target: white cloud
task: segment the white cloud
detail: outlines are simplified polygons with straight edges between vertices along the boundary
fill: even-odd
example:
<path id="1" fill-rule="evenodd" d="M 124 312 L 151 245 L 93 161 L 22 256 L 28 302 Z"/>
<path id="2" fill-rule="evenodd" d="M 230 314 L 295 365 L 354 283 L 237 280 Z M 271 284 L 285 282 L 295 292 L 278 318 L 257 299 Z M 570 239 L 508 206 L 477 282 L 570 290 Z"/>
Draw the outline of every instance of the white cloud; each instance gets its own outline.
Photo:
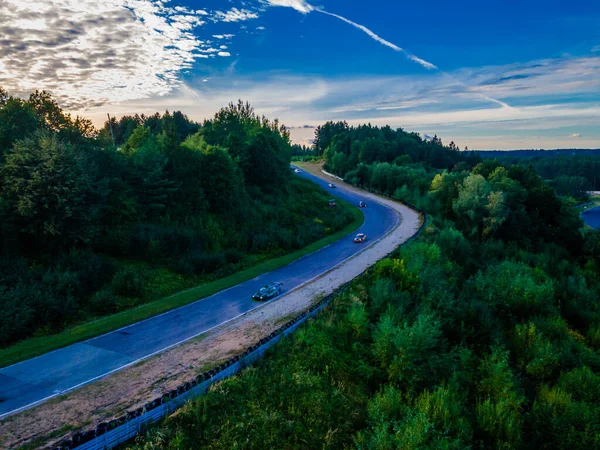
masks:
<path id="1" fill-rule="evenodd" d="M 520 63 L 503 66 L 492 66 L 473 69 L 462 69 L 455 74 L 456 78 L 471 85 L 470 91 L 497 97 L 519 99 L 536 96 L 547 99 L 556 97 L 600 93 L 600 55 L 582 58 L 561 58 L 540 60 L 525 64 Z"/>
<path id="2" fill-rule="evenodd" d="M 232 9 L 226 12 L 218 11 L 215 13 L 214 18 L 215 21 L 230 22 L 236 22 L 249 20 L 258 18 L 258 14 L 254 12 L 244 9 L 240 10 L 236 8 L 232 8 Z"/>
<path id="3" fill-rule="evenodd" d="M 221 40 L 225 39 L 229 39 L 235 36 L 232 34 L 225 34 L 223 35 L 213 35 L 214 38 Z"/>
<path id="4" fill-rule="evenodd" d="M 220 51 L 219 53 L 218 51 L 218 56 L 223 57 L 229 57 L 232 55 L 228 52 L 224 52 Z"/>
<path id="5" fill-rule="evenodd" d="M 591 49 L 592 54 L 593 53 L 600 52 L 600 45 L 598 45 L 596 46 Z"/>
<path id="6" fill-rule="evenodd" d="M 267 3 L 272 6 L 290 7 L 301 13 L 306 14 L 316 9 L 314 7 L 304 0 L 266 0 Z"/>
<path id="7" fill-rule="evenodd" d="M 255 29 L 260 30 L 262 30 L 260 31 L 267 29 L 263 26 L 260 26 Z"/>
<path id="8" fill-rule="evenodd" d="M 152 113 L 156 111 L 180 109 L 196 120 L 211 117 L 218 109 L 239 98 L 249 101 L 261 114 L 280 119 L 282 123 L 292 128 L 292 137 L 297 142 L 307 142 L 312 136 L 312 130 L 301 128 L 306 123 L 319 124 L 329 120 L 345 120 L 354 125 L 368 123 L 375 125 L 386 125 L 443 137 L 445 141 L 453 140 L 464 147 L 484 149 L 503 148 L 567 148 L 573 146 L 573 139 L 568 134 L 594 128 L 600 115 L 600 102 L 576 103 L 551 103 L 536 105 L 538 98 L 515 109 L 492 107 L 487 103 L 465 92 L 469 87 L 468 79 L 461 73 L 461 80 L 468 86 L 458 85 L 442 75 L 431 73 L 427 76 L 367 77 L 336 79 L 302 76 L 286 76 L 279 73 L 264 73 L 246 77 L 224 73 L 211 76 L 210 85 L 182 86 L 169 96 L 159 99 L 134 101 L 111 107 L 114 114 L 126 114 L 136 112 Z M 591 131 L 575 141 L 580 148 L 597 148 L 600 141 L 600 134 Z M 495 68 L 493 75 L 490 67 L 486 78 L 493 81 L 514 70 L 513 66 Z M 481 84 L 480 75 L 473 69 L 472 82 Z M 106 113 L 99 108 L 96 121 L 103 121 Z M 546 90 L 553 90 L 551 78 L 544 80 Z M 548 72 L 554 72 L 554 66 L 548 62 Z M 522 86 L 514 86 L 518 92 Z M 555 94 L 560 95 L 560 87 Z"/>
<path id="9" fill-rule="evenodd" d="M 102 2 L 91 0 L 2 0 L 0 11 L 0 34 L 2 41 L 0 48 L 0 84 L 14 94 L 23 95 L 40 88 L 51 91 L 66 108 L 93 106 L 108 102 L 137 99 L 150 96 L 166 94 L 179 84 L 179 72 L 190 67 L 198 55 L 195 53 L 205 45 L 192 31 L 202 25 L 205 14 L 182 7 L 168 7 L 168 1 L 157 2 L 150 0 L 109 0 Z"/>
<path id="10" fill-rule="evenodd" d="M 574 133 L 569 136 L 571 138 L 580 138 L 583 136 L 579 133 Z"/>

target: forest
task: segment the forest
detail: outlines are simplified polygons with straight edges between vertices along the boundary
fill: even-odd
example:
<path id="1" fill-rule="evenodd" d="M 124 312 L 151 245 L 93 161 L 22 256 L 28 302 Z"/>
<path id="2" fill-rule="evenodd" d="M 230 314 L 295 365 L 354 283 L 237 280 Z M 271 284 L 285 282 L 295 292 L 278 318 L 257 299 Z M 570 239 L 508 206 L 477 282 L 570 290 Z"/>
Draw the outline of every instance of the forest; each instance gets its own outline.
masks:
<path id="1" fill-rule="evenodd" d="M 571 195 L 591 190 L 595 191 L 600 189 L 600 150 L 580 150 L 556 151 L 543 151 L 479 152 L 476 153 L 484 158 L 498 159 L 504 164 L 518 164 L 530 166 L 543 178 L 552 182 L 558 193 L 565 195 Z"/>
<path id="2" fill-rule="evenodd" d="M 212 387 L 210 391 L 129 445 L 133 449 L 232 449 L 405 449 L 600 449 L 600 234 L 583 226 L 570 196 L 561 193 L 530 164 L 510 164 L 462 151 L 439 140 L 423 141 L 416 133 L 368 126 L 350 127 L 342 122 L 319 126 L 311 153 L 324 156 L 327 169 L 355 185 L 414 205 L 428 216 L 418 239 L 402 247 L 351 283 L 347 291 L 335 297 L 326 310 L 272 350 L 262 362 Z"/>
<path id="3" fill-rule="evenodd" d="M 114 118 L 98 131 L 89 120 L 66 114 L 48 93 L 36 91 L 26 99 L 17 98 L 0 89 L 0 310 L 0 349 L 27 338 L 50 336 L 66 328 L 121 311 L 230 274 L 302 248 L 343 228 L 354 220 L 354 215 L 343 204 L 334 209 L 328 207 L 329 195 L 311 183 L 293 175 L 289 167 L 292 152 L 288 132 L 279 123 L 257 115 L 250 105 L 240 102 L 221 109 L 212 119 L 196 124 L 180 112 Z"/>

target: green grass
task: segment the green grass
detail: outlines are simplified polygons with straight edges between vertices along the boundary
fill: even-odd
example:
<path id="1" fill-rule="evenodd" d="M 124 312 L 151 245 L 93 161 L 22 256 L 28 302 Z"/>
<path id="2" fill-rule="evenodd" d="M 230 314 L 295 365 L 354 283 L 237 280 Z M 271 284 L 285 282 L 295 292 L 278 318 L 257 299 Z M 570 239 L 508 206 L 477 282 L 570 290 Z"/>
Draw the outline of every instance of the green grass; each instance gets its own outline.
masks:
<path id="1" fill-rule="evenodd" d="M 213 281 L 124 311 L 75 326 L 55 335 L 29 338 L 14 345 L 0 351 L 0 367 L 3 367 L 100 335 L 157 315 L 178 307 L 183 306 L 271 271 L 275 270 L 336 241 L 356 230 L 362 225 L 364 217 L 361 211 L 356 207 L 338 198 L 337 203 L 349 208 L 354 217 L 353 221 L 343 229 L 292 253 L 272 259 L 224 278 Z"/>

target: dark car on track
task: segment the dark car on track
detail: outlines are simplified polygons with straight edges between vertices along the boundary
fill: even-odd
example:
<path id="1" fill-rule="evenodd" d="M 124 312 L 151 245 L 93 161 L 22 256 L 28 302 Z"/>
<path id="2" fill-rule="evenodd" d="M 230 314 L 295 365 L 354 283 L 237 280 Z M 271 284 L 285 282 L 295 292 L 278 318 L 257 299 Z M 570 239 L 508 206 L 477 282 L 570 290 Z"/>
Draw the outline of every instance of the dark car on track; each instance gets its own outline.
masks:
<path id="1" fill-rule="evenodd" d="M 331 188 L 336 188 L 336 185 L 332 183 L 330 183 L 327 185 Z"/>
<path id="2" fill-rule="evenodd" d="M 252 299 L 258 301 L 266 301 L 271 299 L 281 294 L 281 283 L 272 282 L 267 285 L 261 288 L 253 295 Z"/>
<path id="3" fill-rule="evenodd" d="M 354 239 L 354 243 L 361 243 L 365 242 L 367 237 L 366 234 L 362 233 L 360 233 L 356 235 Z"/>
<path id="4" fill-rule="evenodd" d="M 367 206 L 365 202 L 361 201 L 360 201 L 359 205 L 361 208 L 365 208 Z"/>

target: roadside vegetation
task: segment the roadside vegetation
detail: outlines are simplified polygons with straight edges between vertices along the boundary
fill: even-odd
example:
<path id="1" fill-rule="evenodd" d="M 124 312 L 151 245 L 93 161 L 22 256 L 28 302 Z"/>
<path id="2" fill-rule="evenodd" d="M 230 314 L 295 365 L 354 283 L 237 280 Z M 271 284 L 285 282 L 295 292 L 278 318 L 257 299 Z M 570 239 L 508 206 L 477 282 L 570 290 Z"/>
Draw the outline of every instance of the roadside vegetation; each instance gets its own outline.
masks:
<path id="1" fill-rule="evenodd" d="M 88 120 L 66 114 L 46 92 L 35 92 L 25 101 L 0 90 L 0 331 L 0 366 L 122 326 L 207 295 L 257 275 L 255 267 L 270 270 L 290 262 L 286 255 L 302 256 L 310 244 L 325 245 L 351 231 L 362 222 L 362 215 L 342 202 L 335 208 L 329 208 L 329 195 L 311 183 L 293 175 L 289 167 L 292 152 L 288 132 L 278 122 L 257 116 L 248 104 L 231 104 L 200 125 L 179 112 L 142 116 L 126 116 L 96 130 Z M 204 287 L 161 300 L 177 292 L 212 282 Z"/>
<path id="2" fill-rule="evenodd" d="M 130 445 L 132 449 L 170 448 L 247 449 L 281 448 L 364 449 L 592 449 L 600 446 L 600 236 L 595 230 L 584 229 L 572 202 L 526 165 L 506 165 L 433 141 L 423 141 L 418 135 L 388 128 L 358 127 L 329 123 L 318 129 L 314 151 L 325 157 L 327 169 L 355 185 L 415 204 L 429 214 L 429 221 L 418 240 L 400 249 L 360 277 L 319 316 L 276 347 L 262 362 L 223 382 Z"/>

